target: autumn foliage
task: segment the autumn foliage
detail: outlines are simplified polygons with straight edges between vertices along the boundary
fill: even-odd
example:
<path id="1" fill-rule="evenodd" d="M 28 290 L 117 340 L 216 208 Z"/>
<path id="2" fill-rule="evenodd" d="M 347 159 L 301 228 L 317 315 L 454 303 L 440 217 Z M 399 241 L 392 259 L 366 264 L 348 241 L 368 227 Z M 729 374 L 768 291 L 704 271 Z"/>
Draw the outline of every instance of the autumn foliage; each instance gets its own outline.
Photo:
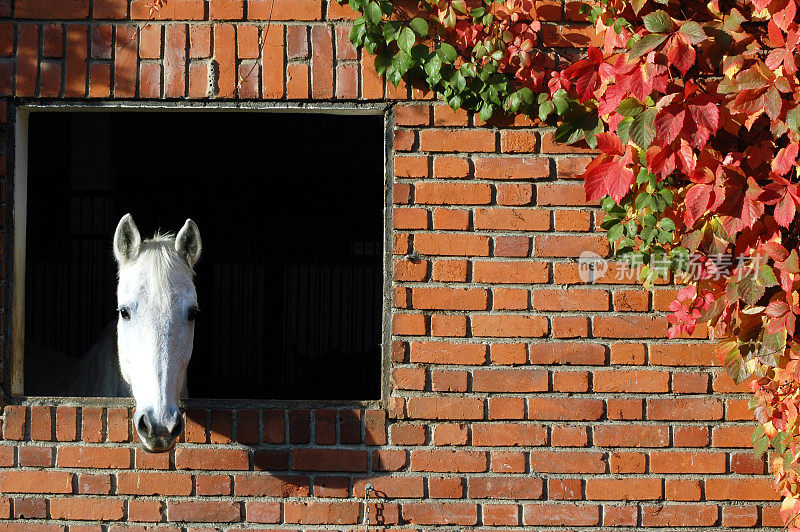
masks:
<path id="1" fill-rule="evenodd" d="M 637 267 L 645 284 L 670 274 L 683 285 L 670 307 L 669 338 L 693 333 L 697 322 L 706 322 L 721 363 L 737 383 L 750 378 L 757 429 L 752 439 L 757 454 L 774 449 L 773 471 L 783 498 L 782 514 L 790 528 L 800 527 L 800 419 L 800 332 L 795 325 L 800 309 L 800 242 L 798 154 L 800 147 L 800 91 L 798 85 L 800 31 L 797 0 L 757 0 L 694 2 L 635 0 L 601 0 L 582 4 L 580 10 L 595 27 L 603 46 L 588 48 L 584 57 L 572 61 L 542 44 L 537 2 L 529 0 L 421 0 L 414 15 L 387 0 L 350 0 L 350 6 L 361 12 L 350 39 L 376 55 L 376 69 L 396 85 L 404 76 L 425 84 L 454 108 L 465 107 L 488 119 L 496 112 L 525 113 L 557 125 L 556 141 L 587 144 L 599 152 L 583 173 L 587 200 L 600 200 L 606 213 L 602 224 L 617 256 Z"/>

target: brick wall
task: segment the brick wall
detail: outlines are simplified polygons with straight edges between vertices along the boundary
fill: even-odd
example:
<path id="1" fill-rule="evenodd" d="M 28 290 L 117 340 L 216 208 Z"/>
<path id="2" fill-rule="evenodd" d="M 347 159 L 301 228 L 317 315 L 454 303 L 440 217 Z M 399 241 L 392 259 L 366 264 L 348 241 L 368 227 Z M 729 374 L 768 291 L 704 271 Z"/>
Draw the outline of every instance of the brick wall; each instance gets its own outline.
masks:
<path id="1" fill-rule="evenodd" d="M 430 102 L 430 95 L 416 88 L 384 86 L 371 67 L 372 61 L 347 42 L 351 13 L 331 0 L 170 0 L 151 23 L 146 0 L 17 0 L 0 0 L 0 199 L 3 203 L 4 401 L 0 447 L 0 530 L 110 532 L 156 527 L 158 531 L 228 529 L 353 530 L 365 511 L 360 501 L 368 481 L 378 490 L 379 501 L 370 505 L 371 520 L 403 530 L 590 530 L 767 528 L 781 525 L 765 461 L 754 459 L 748 438 L 752 430 L 745 391 L 721 374 L 700 329 L 693 337 L 667 343 L 664 311 L 674 291 L 666 285 L 646 292 L 618 275 L 615 264 L 595 283 L 582 282 L 576 258 L 583 250 L 608 253 L 597 210 L 584 204 L 582 186 L 576 179 L 588 155 L 553 143 L 551 131 L 523 118 L 480 123 L 479 118 Z M 386 101 L 394 105 L 393 302 L 390 396 L 381 408 L 234 406 L 229 402 L 192 404 L 186 413 L 187 431 L 173 453 L 156 455 L 143 453 L 130 426 L 132 410 L 113 401 L 54 405 L 9 396 L 11 205 L 5 192 L 12 168 L 9 143 L 15 105 L 42 99 L 219 101 L 242 100 L 312 102 Z M 550 1 L 543 35 L 552 46 L 584 46 L 594 38 L 588 29 L 571 22 L 576 9 Z"/>

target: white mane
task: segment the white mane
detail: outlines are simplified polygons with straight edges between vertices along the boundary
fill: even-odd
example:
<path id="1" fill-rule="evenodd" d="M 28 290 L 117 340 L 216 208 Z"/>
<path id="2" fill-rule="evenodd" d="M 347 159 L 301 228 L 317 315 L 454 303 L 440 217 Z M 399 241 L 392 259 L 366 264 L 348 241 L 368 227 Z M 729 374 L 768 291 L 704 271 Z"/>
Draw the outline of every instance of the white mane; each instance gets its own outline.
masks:
<path id="1" fill-rule="evenodd" d="M 122 269 L 135 267 L 140 269 L 140 275 L 147 280 L 148 290 L 147 295 L 155 300 L 164 301 L 168 300 L 176 294 L 165 292 L 171 286 L 170 277 L 178 273 L 188 275 L 190 279 L 194 277 L 195 273 L 193 269 L 177 252 L 175 246 L 175 236 L 171 233 L 156 233 L 151 239 L 143 240 L 141 244 L 141 249 L 137 258 L 130 263 L 123 265 L 118 273 L 118 278 Z"/>

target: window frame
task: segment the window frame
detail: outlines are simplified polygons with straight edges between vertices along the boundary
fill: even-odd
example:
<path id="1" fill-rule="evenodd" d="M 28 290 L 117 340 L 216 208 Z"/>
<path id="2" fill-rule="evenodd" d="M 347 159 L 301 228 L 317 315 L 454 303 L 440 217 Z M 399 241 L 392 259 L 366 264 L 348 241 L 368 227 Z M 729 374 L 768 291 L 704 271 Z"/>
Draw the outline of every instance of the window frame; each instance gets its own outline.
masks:
<path id="1" fill-rule="evenodd" d="M 244 407 L 311 408 L 344 407 L 389 408 L 390 380 L 392 297 L 392 265 L 393 149 L 394 113 L 392 104 L 382 103 L 273 102 L 221 102 L 97 101 L 59 100 L 55 102 L 20 102 L 10 106 L 9 116 L 13 121 L 9 128 L 15 133 L 7 139 L 8 153 L 13 155 L 11 167 L 7 175 L 7 193 L 11 195 L 7 203 L 6 278 L 9 289 L 6 295 L 6 366 L 5 393 L 13 404 L 34 405 L 73 405 L 78 406 L 133 405 L 133 398 L 29 396 L 24 395 L 25 298 L 28 134 L 30 112 L 205 112 L 296 113 L 383 116 L 384 138 L 383 254 L 383 290 L 381 318 L 381 353 L 380 398 L 367 400 L 352 399 L 338 400 L 219 399 L 197 398 L 181 399 L 182 406 L 189 408 L 228 407 Z"/>

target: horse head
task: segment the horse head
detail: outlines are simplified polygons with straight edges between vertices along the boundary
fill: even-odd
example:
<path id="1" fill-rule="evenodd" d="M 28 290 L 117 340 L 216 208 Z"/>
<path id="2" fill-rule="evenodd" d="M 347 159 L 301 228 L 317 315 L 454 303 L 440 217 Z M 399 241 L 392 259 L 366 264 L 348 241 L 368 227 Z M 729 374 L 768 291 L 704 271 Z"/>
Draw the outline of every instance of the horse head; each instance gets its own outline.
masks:
<path id="1" fill-rule="evenodd" d="M 134 424 L 145 449 L 152 452 L 162 452 L 171 449 L 185 427 L 179 407 L 179 397 L 185 382 L 187 368 L 193 347 L 194 321 L 198 310 L 193 267 L 199 258 L 201 250 L 201 240 L 197 225 L 189 218 L 176 236 L 156 234 L 152 239 L 143 241 L 131 215 L 127 214 L 121 218 L 114 235 L 113 248 L 119 270 L 117 295 L 118 305 L 117 342 L 120 369 L 123 377 L 130 387 L 136 404 Z"/>

